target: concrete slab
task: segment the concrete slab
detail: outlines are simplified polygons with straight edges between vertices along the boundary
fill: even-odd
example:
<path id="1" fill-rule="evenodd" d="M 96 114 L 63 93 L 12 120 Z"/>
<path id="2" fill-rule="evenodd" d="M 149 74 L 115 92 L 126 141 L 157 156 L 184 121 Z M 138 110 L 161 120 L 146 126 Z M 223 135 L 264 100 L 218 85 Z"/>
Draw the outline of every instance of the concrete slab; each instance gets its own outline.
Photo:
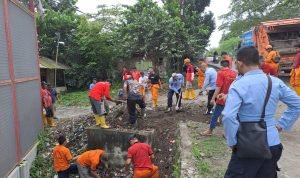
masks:
<path id="1" fill-rule="evenodd" d="M 190 130 L 184 122 L 180 122 L 179 126 L 180 132 L 181 143 L 180 144 L 180 152 L 181 170 L 181 177 L 188 178 L 201 178 L 201 177 L 198 173 L 196 166 L 193 160 L 192 151 L 192 141 L 190 135 Z"/>
<path id="2" fill-rule="evenodd" d="M 130 145 L 129 144 L 128 139 L 132 134 L 136 134 L 138 138 L 141 142 L 147 143 L 150 145 L 152 145 L 155 134 L 155 130 L 142 130 L 144 131 L 131 130 L 103 129 L 95 126 L 87 129 L 88 143 L 87 148 L 88 150 L 97 149 L 102 149 L 106 151 L 109 155 L 110 165 L 110 167 L 117 168 L 122 168 L 125 164 L 126 157 L 127 155 L 127 151 Z"/>

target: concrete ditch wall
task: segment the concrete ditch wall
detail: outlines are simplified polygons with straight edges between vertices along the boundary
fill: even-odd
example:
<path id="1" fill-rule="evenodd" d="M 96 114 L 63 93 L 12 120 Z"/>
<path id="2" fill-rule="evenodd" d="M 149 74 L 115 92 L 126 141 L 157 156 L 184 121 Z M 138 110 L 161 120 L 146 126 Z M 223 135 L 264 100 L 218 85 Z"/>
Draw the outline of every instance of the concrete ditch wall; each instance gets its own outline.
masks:
<path id="1" fill-rule="evenodd" d="M 141 131 L 133 130 L 128 130 L 106 129 L 102 129 L 98 127 L 95 126 L 87 129 L 88 143 L 87 149 L 90 150 L 97 149 L 101 149 L 106 150 L 109 154 L 110 166 L 120 168 L 124 166 L 127 154 L 127 151 L 130 145 L 129 144 L 128 139 L 132 134 L 136 134 L 140 141 L 146 143 L 147 143 L 152 146 L 153 140 L 155 135 L 155 131 L 153 130 L 145 130 Z"/>
<path id="2" fill-rule="evenodd" d="M 11 172 L 7 178 L 30 178 L 30 169 L 35 158 L 37 153 L 37 147 L 38 143 L 36 143 L 32 149 L 30 151 L 24 158 L 19 165 L 17 165 L 15 169 Z"/>

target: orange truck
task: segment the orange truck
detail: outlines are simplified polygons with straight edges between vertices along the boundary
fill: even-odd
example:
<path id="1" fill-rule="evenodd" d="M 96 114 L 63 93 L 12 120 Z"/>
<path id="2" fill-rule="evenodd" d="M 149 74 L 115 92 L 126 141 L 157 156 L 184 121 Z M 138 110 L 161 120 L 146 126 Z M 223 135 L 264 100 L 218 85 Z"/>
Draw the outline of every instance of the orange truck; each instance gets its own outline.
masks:
<path id="1" fill-rule="evenodd" d="M 294 57 L 296 53 L 294 46 L 295 45 L 300 43 L 300 18 L 295 18 L 293 19 L 286 19 L 271 21 L 262 22 L 252 28 L 252 30 L 244 33 L 242 39 L 242 47 L 249 46 L 255 46 L 258 50 L 260 55 L 265 58 L 267 54 L 265 47 L 268 45 L 272 45 L 274 49 L 280 53 L 281 58 L 279 64 L 279 76 L 288 76 L 292 68 Z"/>

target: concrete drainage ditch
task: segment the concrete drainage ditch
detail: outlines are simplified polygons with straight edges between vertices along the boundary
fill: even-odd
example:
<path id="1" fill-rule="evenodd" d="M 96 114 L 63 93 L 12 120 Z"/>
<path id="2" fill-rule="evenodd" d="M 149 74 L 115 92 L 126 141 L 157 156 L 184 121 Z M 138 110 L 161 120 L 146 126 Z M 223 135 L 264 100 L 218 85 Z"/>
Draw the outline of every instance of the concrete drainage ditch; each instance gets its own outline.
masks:
<path id="1" fill-rule="evenodd" d="M 112 177 L 117 178 L 126 177 L 127 175 L 125 172 L 124 167 L 126 159 L 128 149 L 129 145 L 128 139 L 132 134 L 136 134 L 140 141 L 147 143 L 152 146 L 153 140 L 154 140 L 155 132 L 153 129 L 149 130 L 132 130 L 108 129 L 102 129 L 98 127 L 91 127 L 87 129 L 87 133 L 88 141 L 87 148 L 88 150 L 97 149 L 101 149 L 105 150 L 109 155 L 109 171 L 106 172 L 104 176 L 112 178 Z"/>

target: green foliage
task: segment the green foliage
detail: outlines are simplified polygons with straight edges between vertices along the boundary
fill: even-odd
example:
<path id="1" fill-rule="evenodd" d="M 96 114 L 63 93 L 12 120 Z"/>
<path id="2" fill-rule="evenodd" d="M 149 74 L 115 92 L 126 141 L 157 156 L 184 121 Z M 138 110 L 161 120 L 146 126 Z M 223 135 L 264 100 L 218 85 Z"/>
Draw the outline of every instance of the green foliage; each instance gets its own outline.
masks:
<path id="1" fill-rule="evenodd" d="M 52 159 L 48 159 L 49 156 L 52 156 L 50 155 L 46 155 L 46 154 L 50 148 L 49 147 L 49 135 L 50 131 L 49 128 L 45 128 L 40 134 L 38 138 L 39 142 L 37 149 L 37 155 L 30 170 L 30 177 L 33 178 L 39 178 L 44 177 L 46 178 L 53 177 L 55 173 L 54 172 L 52 167 L 53 163 L 52 164 Z"/>
<path id="2" fill-rule="evenodd" d="M 66 92 L 61 94 L 59 100 L 58 99 L 58 104 L 62 106 L 89 106 L 90 104 L 88 96 L 88 92 L 87 90 L 85 91 L 74 91 Z"/>
<path id="3" fill-rule="evenodd" d="M 59 96 L 58 105 L 63 106 L 76 106 L 85 107 L 90 106 L 90 103 L 88 95 L 88 90 L 88 86 L 86 86 L 87 89 L 85 90 L 70 91 L 64 92 Z M 113 98 L 117 97 L 118 93 L 119 90 L 122 89 L 123 85 L 123 83 L 119 82 L 114 82 L 112 86 L 111 87 L 110 93 Z"/>
<path id="4" fill-rule="evenodd" d="M 68 55 L 73 59 L 68 64 L 73 67 L 68 72 L 69 80 L 69 84 L 79 87 L 86 86 L 91 80 L 94 77 L 98 78 L 98 80 L 104 80 L 108 78 L 112 78 L 113 73 L 111 71 L 115 53 L 111 53 L 114 49 L 114 47 L 110 41 L 112 37 L 112 32 L 102 32 L 103 26 L 102 24 L 95 21 L 88 21 L 84 18 L 80 18 L 80 22 L 74 35 L 74 38 L 72 43 L 73 49 Z M 75 78 L 71 78 L 72 76 L 76 76 Z M 76 49 L 74 52 L 74 48 Z"/>
<path id="5" fill-rule="evenodd" d="M 172 160 L 175 160 L 173 164 L 172 177 L 176 178 L 180 178 L 181 176 L 181 164 L 180 153 L 179 146 L 180 148 L 181 136 L 180 138 L 179 133 L 177 133 L 176 142 L 176 151 L 177 149 L 175 156 L 176 157 Z"/>
<path id="6" fill-rule="evenodd" d="M 248 30 L 253 26 L 258 24 L 260 22 L 271 20 L 300 17 L 300 5 L 299 1 L 295 0 L 262 0 L 240 0 L 238 1 L 231 1 L 230 11 L 226 14 L 221 17 L 224 21 L 222 26 L 219 28 L 222 30 L 227 30 L 230 32 L 223 36 L 223 40 L 233 37 L 239 36 L 244 32 Z"/>
<path id="7" fill-rule="evenodd" d="M 217 137 L 213 136 L 208 138 L 197 139 L 197 142 L 192 144 L 192 155 L 197 159 L 196 164 L 198 171 L 202 177 L 212 178 L 216 178 L 221 177 L 224 175 L 226 167 L 222 167 L 224 166 L 219 159 L 219 158 L 223 158 L 227 153 L 228 155 L 228 149 L 226 144 L 223 138 L 221 137 Z M 215 163 L 214 160 L 219 160 Z"/>
<path id="8" fill-rule="evenodd" d="M 68 10 L 70 12 L 75 12 L 77 8 L 76 8 L 75 4 L 76 4 L 78 0 L 43 0 L 43 5 L 45 6 L 44 8 L 48 9 L 52 9 L 58 12 L 62 12 L 66 10 Z"/>
<path id="9" fill-rule="evenodd" d="M 66 46 L 64 47 L 61 46 L 60 51 L 61 55 L 59 55 L 60 62 L 65 60 L 65 50 L 69 50 L 69 44 L 72 40 L 73 34 L 72 32 L 76 29 L 77 25 L 78 18 L 75 14 L 71 14 L 67 12 L 57 12 L 51 9 L 48 9 L 45 14 L 41 17 L 37 17 L 37 26 L 39 45 L 40 51 L 40 55 L 55 59 L 57 42 L 58 38 L 57 33 L 60 33 L 60 41 L 61 41 L 65 42 Z"/>
<path id="10" fill-rule="evenodd" d="M 121 78 L 120 69 L 117 68 L 119 63 L 134 56 L 142 56 L 153 59 L 155 66 L 160 56 L 172 60 L 176 60 L 180 59 L 182 55 L 187 54 L 194 56 L 203 51 L 208 42 L 209 37 L 214 29 L 213 15 L 210 13 L 204 13 L 204 9 L 209 5 L 210 0 L 203 0 L 199 1 L 193 0 L 186 2 L 184 17 L 180 17 L 180 13 L 179 3 L 175 0 L 169 0 L 165 2 L 164 7 L 160 7 L 152 0 L 139 0 L 134 6 L 120 7 L 111 7 L 99 6 L 97 14 L 90 14 L 86 16 L 81 16 L 76 13 L 76 0 L 67 1 L 63 0 L 58 0 L 54 2 L 49 0 L 44 0 L 44 7 L 46 10 L 43 16 L 38 18 L 37 21 L 40 54 L 54 60 L 56 55 L 56 50 L 59 32 L 61 41 L 65 42 L 65 46 L 59 45 L 58 61 L 68 65 L 71 69 L 66 71 L 67 86 L 77 88 L 84 88 L 94 78 L 101 80 L 109 78 Z"/>
<path id="11" fill-rule="evenodd" d="M 231 37 L 231 38 L 221 41 L 218 48 L 213 48 L 209 50 L 208 55 L 211 56 L 212 56 L 215 51 L 217 51 L 220 56 L 221 52 L 225 51 L 226 52 L 231 56 L 235 56 L 236 55 L 236 51 L 237 47 L 241 40 L 241 38 L 237 37 Z"/>
<path id="12" fill-rule="evenodd" d="M 181 163 L 179 158 L 175 160 L 175 164 L 173 164 L 173 168 L 172 177 L 176 178 L 180 178 L 181 176 Z"/>
<path id="13" fill-rule="evenodd" d="M 155 58 L 164 57 L 171 59 L 180 57 L 186 53 L 192 55 L 198 54 L 199 52 L 204 50 L 204 48 L 207 44 L 210 35 L 214 28 L 214 23 L 212 19 L 212 14 L 208 14 L 203 15 L 203 7 L 199 9 L 192 9 L 193 6 L 187 4 L 187 10 L 193 14 L 186 14 L 185 19 L 179 18 L 179 5 L 178 1 L 166 1 L 164 7 L 165 8 L 160 8 L 156 3 L 151 0 L 139 0 L 137 4 L 133 6 L 127 7 L 123 14 L 124 18 L 118 32 L 118 44 L 122 45 L 119 53 L 127 57 L 137 53 L 141 55 L 147 56 Z"/>

